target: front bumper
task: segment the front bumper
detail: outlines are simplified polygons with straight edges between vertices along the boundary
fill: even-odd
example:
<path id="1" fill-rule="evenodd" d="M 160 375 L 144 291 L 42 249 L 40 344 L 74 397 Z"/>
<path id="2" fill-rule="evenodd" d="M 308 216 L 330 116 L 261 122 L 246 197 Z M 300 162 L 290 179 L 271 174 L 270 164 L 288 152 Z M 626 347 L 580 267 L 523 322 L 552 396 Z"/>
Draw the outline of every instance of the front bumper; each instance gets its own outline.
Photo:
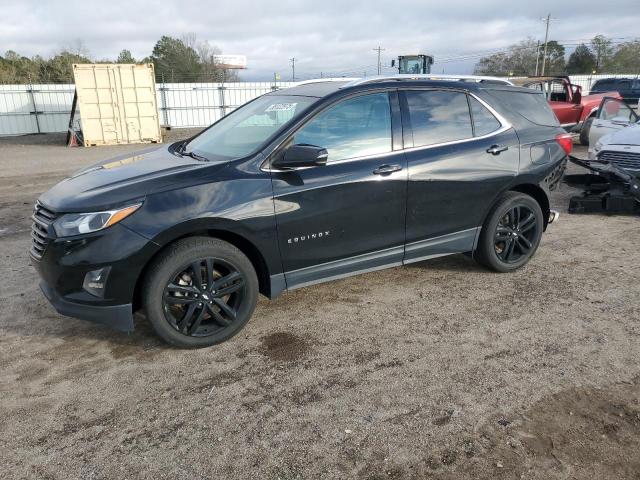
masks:
<path id="1" fill-rule="evenodd" d="M 52 239 L 48 244 L 41 258 L 36 258 L 31 253 L 31 262 L 41 277 L 40 287 L 45 296 L 60 314 L 94 322 L 122 331 L 131 331 L 134 327 L 133 322 L 134 294 L 138 280 L 146 264 L 159 247 L 154 243 L 119 223 L 107 229 L 86 236 Z M 101 297 L 91 294 L 82 287 L 87 272 L 110 266 L 110 271 Z"/>
<path id="2" fill-rule="evenodd" d="M 58 313 L 65 316 L 81 319 L 108 326 L 116 330 L 128 332 L 134 329 L 131 303 L 120 305 L 102 305 L 104 306 L 77 303 L 66 300 L 54 290 L 45 282 L 41 281 L 39 285 L 43 293 Z"/>

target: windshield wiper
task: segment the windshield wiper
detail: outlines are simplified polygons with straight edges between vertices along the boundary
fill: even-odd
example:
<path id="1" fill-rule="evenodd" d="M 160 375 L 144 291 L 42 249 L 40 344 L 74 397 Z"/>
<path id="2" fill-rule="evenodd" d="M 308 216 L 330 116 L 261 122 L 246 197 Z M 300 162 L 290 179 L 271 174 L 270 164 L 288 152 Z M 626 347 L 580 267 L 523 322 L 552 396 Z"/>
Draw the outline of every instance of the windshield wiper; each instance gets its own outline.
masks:
<path id="1" fill-rule="evenodd" d="M 202 162 L 207 162 L 210 160 L 209 159 L 192 151 L 186 151 L 185 149 L 188 142 L 184 142 L 177 150 L 177 153 L 181 156 L 186 156 Z"/>
<path id="2" fill-rule="evenodd" d="M 179 153 L 183 156 L 186 156 L 202 162 L 209 162 L 209 159 L 201 155 L 195 153 L 191 151 L 183 151 Z"/>

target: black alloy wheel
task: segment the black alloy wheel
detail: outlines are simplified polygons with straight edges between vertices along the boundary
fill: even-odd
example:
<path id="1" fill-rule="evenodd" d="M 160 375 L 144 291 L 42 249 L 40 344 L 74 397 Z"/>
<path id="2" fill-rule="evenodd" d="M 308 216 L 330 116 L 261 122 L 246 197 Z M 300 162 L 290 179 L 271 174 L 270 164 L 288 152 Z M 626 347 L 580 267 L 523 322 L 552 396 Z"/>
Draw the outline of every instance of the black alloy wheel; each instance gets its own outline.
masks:
<path id="1" fill-rule="evenodd" d="M 539 203 L 532 197 L 524 193 L 509 191 L 499 198 L 489 212 L 481 229 L 477 247 L 473 254 L 475 259 L 483 265 L 497 272 L 508 272 L 516 270 L 526 264 L 535 253 L 539 245 L 544 228 L 544 217 Z"/>
<path id="2" fill-rule="evenodd" d="M 259 287 L 257 275 L 252 263 L 237 247 L 220 239 L 207 237 L 190 237 L 171 244 L 162 251 L 149 267 L 141 293 L 141 298 L 145 313 L 158 335 L 171 344 L 183 348 L 205 347 L 225 341 L 240 331 L 250 319 L 256 306 Z"/>
<path id="3" fill-rule="evenodd" d="M 166 319 L 176 330 L 185 335 L 194 336 L 209 336 L 231 325 L 237 318 L 238 308 L 243 299 L 245 282 L 243 276 L 236 267 L 225 261 L 217 258 L 208 257 L 196 260 L 178 269 L 165 288 L 163 299 L 164 310 Z"/>
<path id="4" fill-rule="evenodd" d="M 505 214 L 500 220 L 495 230 L 494 241 L 494 246 L 496 253 L 500 259 L 506 263 L 516 263 L 523 257 L 528 256 L 532 249 L 539 234 L 538 229 L 539 226 L 534 212 L 526 206 L 522 205 L 516 205 Z"/>

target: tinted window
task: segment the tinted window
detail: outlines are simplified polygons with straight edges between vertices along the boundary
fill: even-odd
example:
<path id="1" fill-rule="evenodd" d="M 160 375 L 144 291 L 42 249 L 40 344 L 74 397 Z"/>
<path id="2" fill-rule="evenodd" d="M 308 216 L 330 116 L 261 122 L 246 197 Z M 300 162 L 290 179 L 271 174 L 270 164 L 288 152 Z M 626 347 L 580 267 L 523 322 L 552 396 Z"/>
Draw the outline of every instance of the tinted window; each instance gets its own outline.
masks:
<path id="1" fill-rule="evenodd" d="M 471 121 L 466 94 L 457 92 L 439 91 L 406 91 L 410 121 L 413 132 L 414 147 L 423 146 L 464 139 L 472 137 Z"/>
<path id="2" fill-rule="evenodd" d="M 597 80 L 592 88 L 592 90 L 597 90 L 602 91 L 608 89 L 614 88 L 615 86 L 615 82 L 610 80 Z"/>
<path id="3" fill-rule="evenodd" d="M 492 90 L 488 92 L 498 100 L 514 114 L 518 114 L 535 124 L 547 126 L 559 126 L 557 118 L 550 107 L 543 95 L 539 94 L 513 90 Z"/>
<path id="4" fill-rule="evenodd" d="M 475 136 L 480 136 L 488 134 L 500 128 L 501 124 L 490 111 L 477 100 L 471 96 L 469 97 L 474 125 Z"/>
<path id="5" fill-rule="evenodd" d="M 307 144 L 326 148 L 329 154 L 328 161 L 334 161 L 351 158 L 390 152 L 392 149 L 390 104 L 386 92 L 356 97 L 341 102 L 320 113 L 296 133 L 293 140 L 295 144 Z"/>

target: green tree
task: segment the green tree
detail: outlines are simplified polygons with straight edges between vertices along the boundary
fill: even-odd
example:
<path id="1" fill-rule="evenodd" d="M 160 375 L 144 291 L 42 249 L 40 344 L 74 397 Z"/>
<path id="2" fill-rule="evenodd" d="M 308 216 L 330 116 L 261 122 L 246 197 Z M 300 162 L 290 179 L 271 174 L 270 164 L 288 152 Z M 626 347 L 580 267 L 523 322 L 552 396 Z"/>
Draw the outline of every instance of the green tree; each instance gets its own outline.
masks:
<path id="1" fill-rule="evenodd" d="M 5 53 L 4 57 L 0 57 L 0 82 L 5 83 L 38 83 L 39 79 L 39 75 L 38 66 L 30 59 L 20 55 L 15 52 L 10 50 Z"/>
<path id="2" fill-rule="evenodd" d="M 197 78 L 201 71 L 201 64 L 199 60 L 198 53 L 191 47 L 187 45 L 181 40 L 166 36 L 162 36 L 160 40 L 154 46 L 151 58 L 154 64 L 156 74 L 164 77 L 166 81 L 185 82 L 193 81 Z"/>
<path id="3" fill-rule="evenodd" d="M 591 41 L 591 50 L 595 57 L 595 69 L 598 73 L 611 67 L 611 61 L 614 53 L 614 49 L 612 45 L 612 41 L 608 38 L 602 35 L 596 35 Z"/>
<path id="4" fill-rule="evenodd" d="M 41 76 L 44 83 L 73 83 L 74 79 L 73 74 L 73 64 L 88 63 L 92 63 L 92 60 L 85 56 L 66 51 L 62 51 L 47 61 Z"/>
<path id="5" fill-rule="evenodd" d="M 529 38 L 509 47 L 505 52 L 501 52 L 485 57 L 481 58 L 475 68 L 475 73 L 483 75 L 529 75 L 533 74 L 535 70 L 536 58 L 537 42 L 531 38 Z"/>
<path id="6" fill-rule="evenodd" d="M 564 73 L 566 65 L 565 62 L 565 47 L 554 40 L 552 40 L 547 42 L 547 54 L 545 70 L 545 74 L 556 75 Z M 542 63 L 544 55 L 544 44 L 540 44 L 539 51 L 538 71 L 541 72 Z"/>
<path id="7" fill-rule="evenodd" d="M 130 51 L 126 49 L 123 49 L 119 54 L 116 61 L 117 63 L 121 63 L 130 64 L 137 63 L 135 59 L 132 55 Z"/>
<path id="8" fill-rule="evenodd" d="M 566 70 L 570 74 L 585 74 L 592 73 L 596 66 L 596 57 L 585 44 L 580 44 L 569 57 Z"/>
<path id="9" fill-rule="evenodd" d="M 614 72 L 625 73 L 631 73 L 640 74 L 640 39 L 636 39 L 619 45 L 611 60 L 611 68 Z"/>

